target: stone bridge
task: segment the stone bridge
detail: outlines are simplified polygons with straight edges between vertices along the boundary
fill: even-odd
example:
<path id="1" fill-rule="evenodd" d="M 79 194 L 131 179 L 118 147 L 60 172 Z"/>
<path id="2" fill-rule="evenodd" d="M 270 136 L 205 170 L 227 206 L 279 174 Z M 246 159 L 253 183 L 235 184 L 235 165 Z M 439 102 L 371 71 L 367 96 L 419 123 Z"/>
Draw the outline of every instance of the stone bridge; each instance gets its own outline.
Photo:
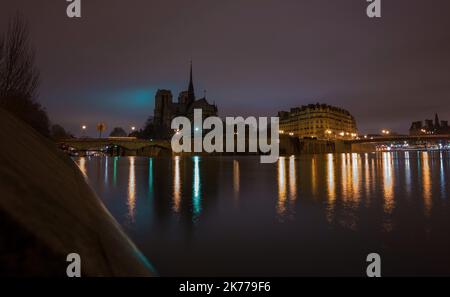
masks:
<path id="1" fill-rule="evenodd" d="M 371 137 L 363 138 L 352 140 L 345 141 L 352 144 L 359 143 L 389 143 L 406 141 L 409 142 L 433 142 L 450 141 L 450 134 L 445 134 L 441 135 L 397 135 L 387 136 Z"/>
<path id="2" fill-rule="evenodd" d="M 88 151 L 105 151 L 112 155 L 137 156 L 152 156 L 171 155 L 171 146 L 169 141 L 159 140 L 144 140 L 128 137 L 112 137 L 108 138 L 97 139 L 91 138 L 65 139 L 58 142 L 58 145 L 63 148 L 68 148 L 82 154 Z"/>

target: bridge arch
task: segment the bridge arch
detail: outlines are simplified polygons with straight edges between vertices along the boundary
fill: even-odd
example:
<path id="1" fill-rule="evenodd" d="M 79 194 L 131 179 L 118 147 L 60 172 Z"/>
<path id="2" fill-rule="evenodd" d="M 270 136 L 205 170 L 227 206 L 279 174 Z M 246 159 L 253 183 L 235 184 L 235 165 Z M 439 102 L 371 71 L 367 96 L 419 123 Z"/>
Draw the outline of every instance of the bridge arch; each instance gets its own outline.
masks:
<path id="1" fill-rule="evenodd" d="M 163 156 L 172 154 L 170 143 L 167 141 L 155 141 L 132 139 L 108 139 L 69 139 L 58 142 L 61 148 L 71 148 L 75 151 L 81 152 L 92 151 L 106 151 L 108 154 L 118 156 Z"/>

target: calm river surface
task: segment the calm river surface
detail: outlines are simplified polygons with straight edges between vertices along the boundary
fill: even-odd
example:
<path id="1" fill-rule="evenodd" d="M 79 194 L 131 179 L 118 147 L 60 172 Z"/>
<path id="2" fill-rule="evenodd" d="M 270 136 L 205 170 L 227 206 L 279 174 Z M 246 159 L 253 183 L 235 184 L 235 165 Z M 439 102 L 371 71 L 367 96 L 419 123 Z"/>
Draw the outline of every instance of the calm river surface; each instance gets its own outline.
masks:
<path id="1" fill-rule="evenodd" d="M 330 154 L 280 158 L 276 164 L 260 164 L 259 157 L 193 157 L 155 158 L 133 157 L 88 157 L 74 159 L 90 184 L 125 231 L 147 257 L 161 276 L 304 276 L 365 275 L 367 253 L 376 252 L 382 256 L 382 275 L 450 275 L 450 205 L 449 196 L 450 152 L 422 152 L 413 151 L 360 154 Z"/>

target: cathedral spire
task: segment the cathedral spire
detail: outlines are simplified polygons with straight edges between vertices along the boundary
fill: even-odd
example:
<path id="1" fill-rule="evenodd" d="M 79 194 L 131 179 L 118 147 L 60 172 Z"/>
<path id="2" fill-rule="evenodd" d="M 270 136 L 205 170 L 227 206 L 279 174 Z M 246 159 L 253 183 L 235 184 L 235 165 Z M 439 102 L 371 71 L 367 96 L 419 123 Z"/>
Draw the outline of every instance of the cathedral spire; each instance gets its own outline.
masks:
<path id="1" fill-rule="evenodd" d="M 193 102 L 195 99 L 195 95 L 193 81 L 192 61 L 191 60 L 190 67 L 190 75 L 188 91 L 188 97 L 189 101 Z"/>
<path id="2" fill-rule="evenodd" d="M 436 129 L 440 127 L 440 124 L 438 115 L 436 112 L 435 117 L 435 127 Z"/>

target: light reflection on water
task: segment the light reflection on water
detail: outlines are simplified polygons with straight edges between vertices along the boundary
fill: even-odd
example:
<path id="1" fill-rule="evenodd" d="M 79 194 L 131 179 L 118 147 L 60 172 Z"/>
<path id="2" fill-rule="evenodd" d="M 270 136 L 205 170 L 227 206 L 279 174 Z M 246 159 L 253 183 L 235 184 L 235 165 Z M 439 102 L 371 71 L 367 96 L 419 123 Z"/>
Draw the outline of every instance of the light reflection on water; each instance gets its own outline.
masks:
<path id="1" fill-rule="evenodd" d="M 237 160 L 233 160 L 233 188 L 235 197 L 237 198 L 239 197 L 240 185 L 240 176 L 239 161 Z"/>
<path id="2" fill-rule="evenodd" d="M 341 173 L 342 183 L 341 185 L 342 193 L 346 193 L 346 194 L 341 196 L 343 200 L 343 201 L 347 201 L 349 196 L 350 191 L 349 193 L 348 187 L 350 183 L 350 181 L 348 181 L 348 168 L 347 164 L 348 160 L 348 154 L 342 154 L 341 157 Z"/>
<path id="3" fill-rule="evenodd" d="M 384 209 L 385 213 L 390 214 L 393 210 L 395 206 L 394 195 L 394 180 L 392 164 L 392 153 L 387 152 L 383 152 L 382 161 L 383 159 L 382 169 L 383 167 L 383 178 L 384 200 Z"/>
<path id="4" fill-rule="evenodd" d="M 134 222 L 135 216 L 136 194 L 136 189 L 135 168 L 135 157 L 130 157 L 129 160 L 129 168 L 128 189 L 128 214 L 132 222 Z"/>
<path id="5" fill-rule="evenodd" d="M 317 181 L 318 183 L 317 173 L 316 158 L 317 157 L 313 156 L 311 162 L 311 187 L 313 196 L 316 196 L 317 192 Z"/>
<path id="6" fill-rule="evenodd" d="M 149 159 L 148 174 L 148 187 L 149 197 L 153 198 L 153 158 L 151 158 Z"/>
<path id="7" fill-rule="evenodd" d="M 336 196 L 335 180 L 334 155 L 332 154 L 328 154 L 327 157 L 326 161 L 327 171 L 327 194 L 328 200 L 327 209 L 327 221 L 329 222 L 333 221 L 334 217 L 333 218 L 334 214 L 333 211 L 335 206 Z"/>
<path id="8" fill-rule="evenodd" d="M 291 205 L 294 203 L 297 197 L 297 182 L 296 169 L 295 156 L 291 156 L 289 159 L 289 194 Z"/>
<path id="9" fill-rule="evenodd" d="M 287 188 L 286 183 L 286 176 L 285 161 L 286 163 L 285 157 L 280 157 L 278 161 L 278 197 L 277 212 L 282 218 L 285 214 L 286 210 L 286 192 Z"/>
<path id="10" fill-rule="evenodd" d="M 441 151 L 440 156 L 440 175 L 441 193 L 442 197 L 446 197 L 446 190 L 444 184 L 445 186 L 445 181 L 446 181 L 445 177 L 444 168 L 444 161 L 443 154 Z"/>
<path id="11" fill-rule="evenodd" d="M 421 160 L 423 164 L 422 165 L 422 181 L 423 193 L 425 210 L 425 215 L 429 216 L 431 212 L 432 205 L 431 188 L 431 181 L 429 159 L 428 152 L 422 152 L 422 156 Z"/>
<path id="12" fill-rule="evenodd" d="M 197 156 L 193 158 L 194 160 L 194 169 L 193 194 L 192 201 L 194 218 L 197 219 L 200 214 L 202 210 L 201 201 L 201 192 L 200 185 L 201 187 L 200 178 L 200 157 Z"/>
<path id="13" fill-rule="evenodd" d="M 371 178 L 372 178 L 370 174 L 371 172 L 370 170 L 369 155 L 370 154 L 366 153 L 364 155 L 364 175 L 365 189 L 364 187 L 365 192 L 365 194 L 364 192 L 366 198 L 364 202 L 368 207 L 370 204 L 370 199 L 368 199 L 368 197 L 367 193 L 371 192 L 370 191 L 370 185 Z"/>
<path id="14" fill-rule="evenodd" d="M 410 195 L 411 193 L 411 168 L 409 152 L 405 152 L 405 186 L 407 194 Z"/>
<path id="15" fill-rule="evenodd" d="M 118 157 L 114 157 L 113 159 L 114 159 L 113 177 L 113 183 L 115 187 L 117 183 L 117 165 Z"/>
<path id="16" fill-rule="evenodd" d="M 264 259 L 269 271 L 289 271 L 289 275 L 307 274 L 306 258 L 320 259 L 318 251 L 350 258 L 353 251 L 380 250 L 401 258 L 405 247 L 423 255 L 423 266 L 431 271 L 434 266 L 428 267 L 427 258 L 440 257 L 446 267 L 438 271 L 450 271 L 449 255 L 438 252 L 450 246 L 450 239 L 438 237 L 442 234 L 450 234 L 450 210 L 447 197 L 449 187 L 446 177 L 450 168 L 448 152 L 385 152 L 365 154 L 331 154 L 296 157 L 280 157 L 276 164 L 259 164 L 259 157 L 184 157 L 162 158 L 119 157 L 105 158 L 77 158 L 76 163 L 112 213 L 150 259 L 161 259 L 160 265 L 169 276 L 172 271 L 188 275 L 191 270 L 205 272 L 212 268 L 208 261 L 214 262 L 218 273 L 225 271 L 247 271 L 250 267 L 246 261 L 257 256 L 254 251 L 265 247 L 279 252 L 276 260 Z M 213 255 L 215 248 L 228 255 L 225 259 L 235 257 L 236 261 L 222 261 Z M 171 264 L 169 252 L 189 257 L 193 261 L 175 257 L 180 263 Z M 348 266 L 344 271 L 359 271 L 359 267 Z M 231 244 L 237 248 L 222 249 Z M 240 208 L 235 208 L 238 197 Z M 280 247 L 272 246 L 275 240 Z"/>
<path id="17" fill-rule="evenodd" d="M 80 170 L 84 176 L 87 176 L 86 163 L 86 157 L 80 157 L 78 160 L 77 166 L 78 165 L 80 169 Z"/>
<path id="18" fill-rule="evenodd" d="M 175 212 L 179 212 L 180 210 L 181 195 L 182 193 L 181 186 L 182 180 L 181 182 L 180 169 L 180 158 L 181 157 L 178 156 L 174 157 L 174 168 L 173 179 L 174 177 L 173 184 L 173 208 Z"/>

